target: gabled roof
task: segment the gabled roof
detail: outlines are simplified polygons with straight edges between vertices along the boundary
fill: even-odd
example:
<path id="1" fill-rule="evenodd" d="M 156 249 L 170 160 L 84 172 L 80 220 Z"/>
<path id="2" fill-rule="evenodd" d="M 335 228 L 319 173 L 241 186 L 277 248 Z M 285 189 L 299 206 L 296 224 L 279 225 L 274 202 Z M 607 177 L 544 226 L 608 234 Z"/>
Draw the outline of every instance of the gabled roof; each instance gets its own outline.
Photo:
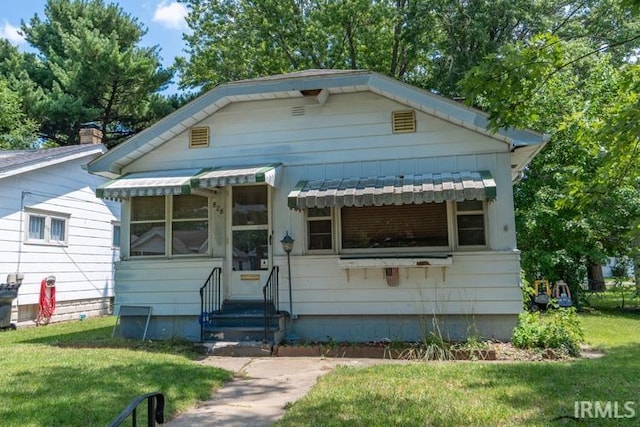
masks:
<path id="1" fill-rule="evenodd" d="M 90 163 L 88 167 L 89 172 L 112 178 L 120 176 L 123 168 L 183 132 L 230 103 L 247 101 L 304 97 L 304 91 L 320 91 L 317 96 L 320 103 L 332 94 L 370 91 L 426 113 L 510 144 L 512 149 L 529 146 L 542 146 L 548 140 L 547 136 L 532 131 L 512 129 L 491 133 L 488 129 L 488 116 L 479 111 L 432 93 L 371 71 L 355 70 L 308 70 L 228 83 L 217 87 L 199 97 Z"/>
<path id="2" fill-rule="evenodd" d="M 32 171 L 76 159 L 88 157 L 94 157 L 107 151 L 105 146 L 101 144 L 85 144 L 45 149 L 20 150 L 0 151 L 0 179 Z"/>

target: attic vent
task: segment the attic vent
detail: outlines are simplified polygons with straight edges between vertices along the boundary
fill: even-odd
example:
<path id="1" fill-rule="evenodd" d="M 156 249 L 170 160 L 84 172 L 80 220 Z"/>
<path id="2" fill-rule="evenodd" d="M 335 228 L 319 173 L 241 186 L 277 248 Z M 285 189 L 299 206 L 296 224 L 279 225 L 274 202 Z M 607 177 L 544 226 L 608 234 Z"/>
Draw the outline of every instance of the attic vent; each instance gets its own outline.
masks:
<path id="1" fill-rule="evenodd" d="M 294 116 L 302 116 L 306 115 L 306 107 L 304 106 L 295 106 L 297 107 L 292 107 L 291 111 L 291 115 Z"/>
<path id="2" fill-rule="evenodd" d="M 193 128 L 190 130 L 189 147 L 192 148 L 208 147 L 209 143 L 209 127 L 199 127 L 197 128 Z"/>
<path id="3" fill-rule="evenodd" d="M 407 133 L 416 132 L 415 110 L 404 110 L 402 111 L 394 111 L 392 114 L 392 123 L 393 133 Z"/>

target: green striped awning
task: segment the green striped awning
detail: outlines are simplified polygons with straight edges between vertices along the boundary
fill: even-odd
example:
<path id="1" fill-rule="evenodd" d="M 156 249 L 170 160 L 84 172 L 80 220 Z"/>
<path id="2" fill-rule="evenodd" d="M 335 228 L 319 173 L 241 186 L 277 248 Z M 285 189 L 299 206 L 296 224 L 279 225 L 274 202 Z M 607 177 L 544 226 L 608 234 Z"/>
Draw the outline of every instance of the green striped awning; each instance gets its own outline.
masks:
<path id="1" fill-rule="evenodd" d="M 250 166 L 226 167 L 218 167 L 205 170 L 191 179 L 191 188 L 209 188 L 248 183 L 265 183 L 275 188 L 278 173 L 282 165 L 281 163 L 274 163 L 274 164 Z"/>
<path id="2" fill-rule="evenodd" d="M 370 206 L 413 204 L 450 201 L 479 200 L 493 200 L 496 196 L 496 184 L 489 171 L 464 172 L 436 173 L 426 174 L 360 178 L 333 179 L 300 181 L 288 196 L 288 206 L 293 209 L 329 207 Z"/>
<path id="3" fill-rule="evenodd" d="M 138 196 L 157 196 L 191 194 L 190 180 L 202 170 L 202 168 L 195 169 L 182 169 L 151 171 L 130 173 L 102 185 L 96 189 L 96 196 L 100 198 L 111 199 L 119 199 Z"/>

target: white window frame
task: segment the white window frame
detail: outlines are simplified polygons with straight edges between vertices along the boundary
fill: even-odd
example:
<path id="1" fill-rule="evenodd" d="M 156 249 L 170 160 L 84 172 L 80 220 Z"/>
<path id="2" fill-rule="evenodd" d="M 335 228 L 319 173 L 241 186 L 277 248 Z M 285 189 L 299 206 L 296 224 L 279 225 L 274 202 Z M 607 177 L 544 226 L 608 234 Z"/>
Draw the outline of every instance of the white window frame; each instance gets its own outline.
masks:
<path id="1" fill-rule="evenodd" d="M 121 251 L 126 251 L 126 259 L 147 259 L 151 258 L 156 259 L 162 258 L 166 259 L 196 257 L 210 257 L 213 250 L 211 243 L 213 219 L 212 216 L 212 201 L 211 197 L 201 196 L 207 200 L 207 211 L 208 235 L 207 237 L 209 242 L 207 252 L 202 254 L 172 254 L 172 225 L 176 222 L 180 222 L 184 220 L 174 220 L 173 215 L 173 197 L 180 197 L 172 195 L 164 196 L 152 196 L 163 198 L 164 202 L 165 215 L 163 220 L 132 221 L 133 216 L 131 198 L 127 204 L 127 212 L 129 220 L 127 222 L 127 231 L 121 228 Z M 131 255 L 131 224 L 140 223 L 149 223 L 151 222 L 164 223 L 165 237 L 164 243 L 165 249 L 165 253 L 160 255 Z M 123 236 L 126 238 L 126 245 L 124 245 Z M 126 235 L 122 234 L 124 231 Z"/>
<path id="2" fill-rule="evenodd" d="M 457 206 L 457 202 L 452 202 L 454 213 L 454 223 L 455 245 L 456 251 L 470 251 L 486 249 L 489 245 L 488 222 L 488 213 L 487 215 L 488 205 L 486 201 L 481 201 L 482 205 L 482 209 L 465 211 L 458 211 Z M 482 245 L 460 245 L 458 233 L 458 217 L 468 215 L 479 215 L 479 214 L 483 215 L 483 223 L 484 239 L 485 243 Z"/>
<path id="3" fill-rule="evenodd" d="M 344 254 L 378 254 L 382 253 L 397 254 L 405 254 L 428 251 L 433 253 L 457 251 L 469 251 L 486 250 L 489 246 L 488 209 L 488 202 L 482 201 L 482 210 L 458 212 L 457 207 L 457 202 L 453 201 L 446 201 L 447 212 L 448 236 L 449 246 L 393 248 L 342 248 L 342 233 L 341 208 L 331 208 L 332 234 L 332 241 L 333 249 L 329 250 L 309 249 L 308 235 L 309 231 L 309 221 L 313 220 L 328 219 L 330 217 L 318 217 L 310 218 L 308 215 L 308 210 L 304 209 L 304 224 L 305 252 L 311 255 L 320 254 L 331 254 L 335 253 Z M 483 214 L 484 225 L 485 245 L 460 245 L 458 237 L 458 216 L 463 215 L 476 215 Z"/>
<path id="4" fill-rule="evenodd" d="M 310 254 L 332 254 L 336 252 L 337 245 L 336 238 L 337 233 L 336 231 L 335 208 L 329 208 L 330 212 L 328 216 L 313 217 L 309 216 L 309 209 L 305 209 L 304 213 L 305 223 L 304 243 L 306 252 Z M 310 249 L 309 246 L 310 243 L 309 238 L 310 228 L 309 223 L 316 221 L 330 221 L 331 239 L 331 249 Z"/>
<path id="5" fill-rule="evenodd" d="M 31 208 L 25 208 L 24 215 L 25 228 L 24 235 L 24 244 L 30 244 L 56 246 L 68 246 L 69 242 L 69 224 L 71 216 L 70 214 Z M 32 217 L 44 218 L 44 222 L 43 239 L 30 237 L 30 223 Z M 52 238 L 52 220 L 56 220 L 64 222 L 64 240 L 57 240 Z"/>

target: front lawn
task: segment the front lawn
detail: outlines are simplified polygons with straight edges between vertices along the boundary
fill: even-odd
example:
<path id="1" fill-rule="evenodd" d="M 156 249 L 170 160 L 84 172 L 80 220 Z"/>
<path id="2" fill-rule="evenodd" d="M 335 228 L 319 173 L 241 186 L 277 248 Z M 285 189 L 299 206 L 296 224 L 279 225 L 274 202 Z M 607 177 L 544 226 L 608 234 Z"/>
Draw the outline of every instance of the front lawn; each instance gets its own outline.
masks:
<path id="1" fill-rule="evenodd" d="M 182 342 L 142 343 L 138 341 L 112 340 L 113 316 L 34 328 L 28 328 L 0 333 L 0 426 L 106 426 L 138 395 L 154 391 L 163 391 L 166 400 L 165 419 L 194 405 L 197 400 L 205 400 L 231 376 L 226 371 L 194 363 L 194 358 L 199 357 L 191 345 Z M 146 404 L 142 403 L 138 414 L 146 413 Z"/>
<path id="2" fill-rule="evenodd" d="M 309 394 L 292 406 L 277 426 L 411 426 L 426 425 L 445 426 L 578 425 L 639 425 L 640 418 L 640 315 L 611 310 L 581 316 L 587 343 L 606 353 L 603 357 L 591 359 L 575 359 L 568 361 L 520 362 L 417 362 L 406 365 L 379 365 L 365 369 L 343 366 L 324 376 Z M 605 418 L 587 418 L 587 411 L 579 421 L 574 420 L 576 401 L 600 402 L 603 409 L 609 401 L 611 410 Z M 630 402 L 633 413 L 626 411 L 624 405 Z M 618 410 L 613 412 L 617 401 Z"/>

